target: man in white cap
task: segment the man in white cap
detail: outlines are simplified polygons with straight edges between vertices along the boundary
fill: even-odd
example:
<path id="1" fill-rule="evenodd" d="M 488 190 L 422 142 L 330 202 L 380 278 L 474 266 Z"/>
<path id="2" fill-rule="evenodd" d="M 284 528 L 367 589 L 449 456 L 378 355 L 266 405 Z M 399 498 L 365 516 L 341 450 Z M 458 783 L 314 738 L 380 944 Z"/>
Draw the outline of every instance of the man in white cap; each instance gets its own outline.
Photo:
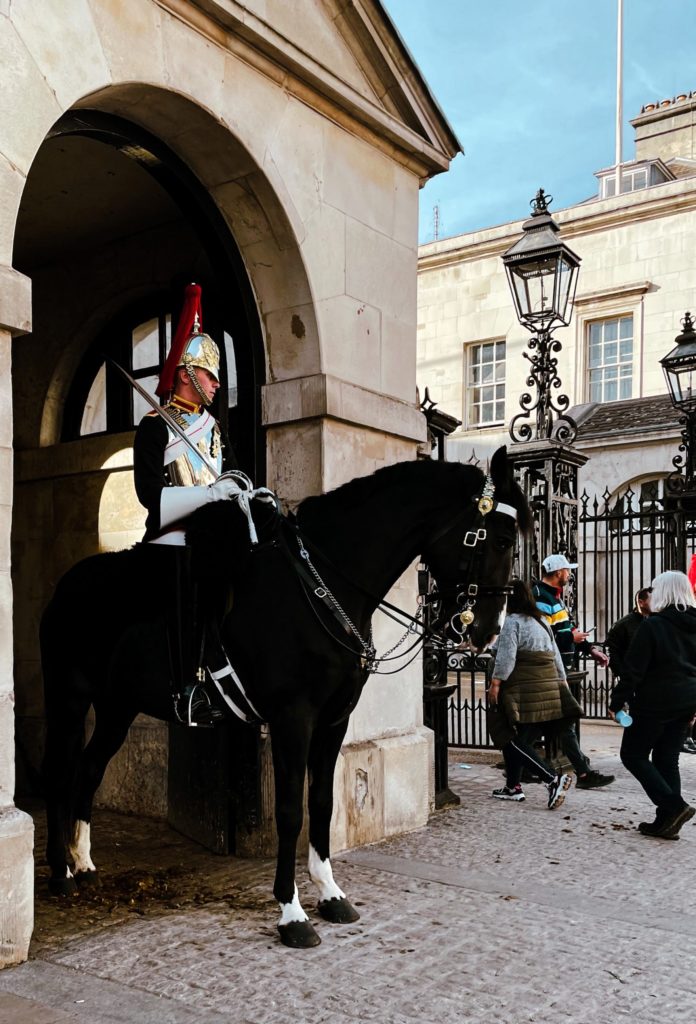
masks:
<path id="1" fill-rule="evenodd" d="M 542 561 L 542 580 L 534 584 L 532 589 L 538 608 L 553 631 L 566 671 L 575 668 L 577 655 L 581 652 L 589 655 L 602 667 L 608 666 L 608 657 L 600 648 L 590 645 L 588 641 L 589 633 L 582 630 L 573 623 L 563 597 L 563 591 L 570 579 L 572 570 L 577 569 L 578 565 L 569 561 L 565 555 L 553 552 Z M 574 726 L 570 725 L 559 734 L 561 749 L 574 768 L 577 778 L 576 786 L 581 789 L 588 789 L 602 787 L 614 781 L 614 775 L 604 775 L 591 768 L 589 759 L 580 748 Z"/>

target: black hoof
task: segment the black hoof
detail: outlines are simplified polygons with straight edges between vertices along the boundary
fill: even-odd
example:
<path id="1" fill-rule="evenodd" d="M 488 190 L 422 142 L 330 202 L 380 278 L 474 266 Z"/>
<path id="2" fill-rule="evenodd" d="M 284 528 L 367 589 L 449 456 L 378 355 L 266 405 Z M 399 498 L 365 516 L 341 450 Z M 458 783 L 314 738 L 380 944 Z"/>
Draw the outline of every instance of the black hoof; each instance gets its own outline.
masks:
<path id="1" fill-rule="evenodd" d="M 319 945 L 321 940 L 317 932 L 309 921 L 291 922 L 285 925 L 278 925 L 278 931 L 283 944 L 292 948 L 311 948 Z"/>
<path id="2" fill-rule="evenodd" d="M 360 915 L 350 903 L 347 899 L 335 897 L 329 900 L 322 901 L 318 903 L 318 910 L 321 916 L 328 922 L 340 924 L 351 923 L 360 919 Z"/>
<path id="3" fill-rule="evenodd" d="M 72 897 L 78 894 L 78 888 L 75 880 L 72 876 L 68 878 L 50 878 L 48 885 L 50 894 L 54 896 L 68 897 Z"/>
<path id="4" fill-rule="evenodd" d="M 79 872 L 74 876 L 78 889 L 83 890 L 92 890 L 101 888 L 101 878 L 96 870 L 92 871 L 87 871 Z"/>

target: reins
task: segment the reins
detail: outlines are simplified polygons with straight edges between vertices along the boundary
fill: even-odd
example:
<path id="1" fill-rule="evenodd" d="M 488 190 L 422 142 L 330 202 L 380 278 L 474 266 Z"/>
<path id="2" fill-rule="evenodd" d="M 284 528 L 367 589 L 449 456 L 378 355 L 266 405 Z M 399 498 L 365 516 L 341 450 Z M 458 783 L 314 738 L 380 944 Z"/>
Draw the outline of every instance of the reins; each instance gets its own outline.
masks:
<path id="1" fill-rule="evenodd" d="M 416 652 L 407 664 L 417 656 L 419 647 L 427 637 L 436 645 L 446 648 L 453 645 L 421 621 L 426 595 L 422 595 L 422 600 L 415 616 L 379 597 L 351 579 L 341 570 L 313 543 L 302 536 L 296 520 L 283 516 L 283 521 L 295 534 L 298 545 L 299 559 L 294 557 L 283 537 L 283 545 L 301 581 L 303 589 L 312 609 L 317 614 L 310 597 L 310 592 L 321 601 L 347 634 L 358 640 L 361 650 L 357 650 L 332 633 L 318 615 L 316 617 L 326 632 L 345 649 L 362 658 L 369 673 L 380 674 L 394 674 L 379 671 L 377 666 L 387 661 L 400 660 L 416 648 Z M 363 637 L 324 581 L 310 557 L 309 548 L 335 574 L 356 591 L 374 602 L 375 608 L 402 625 L 408 622 L 406 633 L 378 659 L 374 645 L 371 625 L 367 639 Z M 465 556 L 460 560 L 458 571 L 467 578 L 476 578 L 483 549 L 478 545 L 487 539 L 487 530 L 483 524 L 486 515 L 495 510 L 517 519 L 515 507 L 494 500 L 495 486 L 488 475 L 479 495 L 473 499 L 475 515 L 474 527 L 465 534 L 463 541 Z M 474 606 L 480 596 L 507 596 L 512 591 L 509 585 L 499 586 L 481 585 L 471 582 L 466 585 L 460 584 L 437 592 L 436 600 L 455 589 L 457 603 L 465 600 L 465 607 L 451 618 L 450 628 L 459 635 L 462 643 L 475 617 Z M 457 513 L 423 543 L 425 550 L 449 534 L 469 518 L 471 508 L 465 508 Z M 420 631 L 413 644 L 397 655 L 393 654 L 418 627 Z"/>
<path id="2" fill-rule="evenodd" d="M 427 635 L 435 645 L 447 648 L 453 645 L 421 621 L 427 595 L 423 595 L 415 616 L 377 596 L 361 585 L 354 582 L 331 562 L 312 542 L 302 538 L 298 523 L 281 512 L 276 496 L 265 488 L 254 490 L 249 480 L 244 493 L 235 496 L 248 521 L 252 551 L 267 546 L 259 543 L 250 508 L 250 498 L 257 497 L 271 502 L 282 527 L 277 534 L 281 539 L 280 543 L 298 576 L 303 590 L 320 624 L 332 639 L 361 660 L 367 673 L 379 673 L 377 666 L 387 661 L 401 659 L 424 642 Z M 452 616 L 449 625 L 462 643 L 475 619 L 475 606 L 480 596 L 507 596 L 511 591 L 510 585 L 492 586 L 475 582 L 483 555 L 482 543 L 488 538 L 484 519 L 494 509 L 517 520 L 516 508 L 495 500 L 495 486 L 491 477 L 486 475 L 481 491 L 473 500 L 475 515 L 473 527 L 465 533 L 462 544 L 464 550 L 456 571 L 469 581 L 439 590 L 430 600 L 436 600 L 453 591 L 460 610 Z M 365 639 L 325 582 L 311 559 L 308 547 L 312 549 L 326 566 L 356 591 L 374 602 L 375 608 L 402 625 L 408 623 L 405 634 L 378 659 L 374 645 L 371 623 Z M 470 516 L 471 508 L 464 507 L 423 542 L 422 549 L 427 550 L 463 523 Z M 319 615 L 311 600 L 310 593 L 322 602 L 347 635 L 358 642 L 360 650 L 345 642 L 328 628 Z M 298 546 L 298 557 L 290 551 L 283 526 L 294 532 Z M 416 629 L 420 630 L 413 644 L 397 655 L 393 654 Z M 277 545 L 276 538 L 269 543 Z"/>
<path id="3" fill-rule="evenodd" d="M 400 659 L 422 643 L 426 632 L 419 634 L 413 644 L 399 655 L 392 657 L 394 651 L 400 647 L 416 626 L 426 630 L 420 619 L 422 609 L 414 617 L 403 610 L 386 602 L 382 602 L 365 588 L 351 580 L 340 570 L 312 543 L 303 540 L 296 522 L 282 516 L 285 525 L 295 534 L 298 546 L 298 555 L 292 552 L 282 532 L 282 546 L 293 568 L 299 576 L 303 591 L 317 620 L 326 633 L 337 643 L 352 654 L 363 659 L 365 671 L 374 674 L 391 674 L 378 671 L 377 666 L 383 662 Z M 407 631 L 389 650 L 377 659 L 371 626 L 366 640 L 361 634 L 321 576 L 311 560 L 307 544 L 326 565 L 350 586 L 375 602 L 378 608 L 383 603 L 409 621 Z M 357 641 L 361 649 L 356 649 L 327 628 L 311 599 L 312 594 L 322 603 L 345 632 Z M 384 614 L 398 621 L 389 611 L 382 609 Z"/>

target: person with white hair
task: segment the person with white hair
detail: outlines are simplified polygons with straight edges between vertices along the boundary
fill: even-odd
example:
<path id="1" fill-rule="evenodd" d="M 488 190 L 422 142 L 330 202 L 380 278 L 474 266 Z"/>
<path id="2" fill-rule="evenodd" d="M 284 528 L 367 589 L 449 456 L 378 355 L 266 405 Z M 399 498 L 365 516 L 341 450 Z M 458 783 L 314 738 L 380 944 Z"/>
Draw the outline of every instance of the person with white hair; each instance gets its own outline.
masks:
<path id="1" fill-rule="evenodd" d="M 638 827 L 642 835 L 666 839 L 677 839 L 680 829 L 696 812 L 682 797 L 679 758 L 688 729 L 696 714 L 696 598 L 686 573 L 670 570 L 657 576 L 652 585 L 651 614 L 642 624 L 631 643 L 624 660 L 620 679 L 611 696 L 610 713 L 612 717 L 627 704 L 633 721 L 624 731 L 620 754 L 622 763 L 639 782 L 657 809 L 654 822 L 641 822 Z"/>

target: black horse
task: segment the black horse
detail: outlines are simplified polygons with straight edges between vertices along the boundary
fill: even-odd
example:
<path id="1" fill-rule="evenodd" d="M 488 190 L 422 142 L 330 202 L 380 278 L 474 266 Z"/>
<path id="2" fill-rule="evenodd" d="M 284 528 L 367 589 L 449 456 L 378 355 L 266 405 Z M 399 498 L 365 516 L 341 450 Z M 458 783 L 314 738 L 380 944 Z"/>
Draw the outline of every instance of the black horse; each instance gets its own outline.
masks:
<path id="1" fill-rule="evenodd" d="M 235 502 L 216 502 L 193 514 L 187 535 L 201 584 L 213 591 L 234 590 L 233 608 L 222 624 L 222 638 L 249 699 L 270 728 L 275 778 L 275 814 L 279 841 L 274 893 L 281 906 L 280 935 L 286 945 L 307 947 L 320 941 L 299 902 L 295 880 L 296 846 L 302 823 L 304 778 L 309 774 L 309 872 L 319 891 L 319 911 L 328 921 L 345 922 L 359 917 L 331 876 L 329 841 L 334 770 L 350 715 L 373 666 L 370 624 L 373 612 L 399 577 L 420 554 L 437 582 L 441 624 L 453 623 L 457 640 L 467 629 L 469 642 L 480 650 L 497 631 L 518 528 L 528 529 L 530 512 L 509 468 L 505 448 L 493 457 L 489 478 L 474 466 L 423 461 L 397 464 L 301 503 L 295 521 L 280 517 L 275 507 L 255 499 L 251 503 L 260 543 L 250 545 L 247 521 Z M 61 580 L 41 622 L 41 642 L 47 723 L 44 769 L 48 826 L 47 858 L 51 871 L 50 891 L 67 894 L 97 878 L 89 847 L 92 801 L 109 761 L 119 748 L 139 711 L 164 720 L 172 719 L 164 606 L 168 596 L 157 588 L 164 561 L 172 555 L 165 546 L 140 544 L 129 550 L 93 556 L 77 564 Z M 83 750 L 84 722 L 91 704 L 95 712 L 95 731 Z"/>

